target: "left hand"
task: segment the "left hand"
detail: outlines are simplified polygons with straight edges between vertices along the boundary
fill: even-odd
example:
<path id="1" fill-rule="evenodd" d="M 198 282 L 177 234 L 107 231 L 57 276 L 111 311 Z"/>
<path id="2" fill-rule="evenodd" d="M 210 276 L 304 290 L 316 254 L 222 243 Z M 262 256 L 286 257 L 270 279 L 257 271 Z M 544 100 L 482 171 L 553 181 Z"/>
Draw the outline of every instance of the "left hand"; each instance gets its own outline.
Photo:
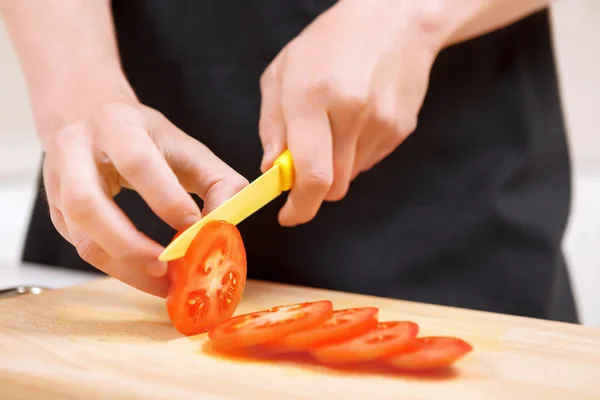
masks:
<path id="1" fill-rule="evenodd" d="M 439 17 L 439 8 L 427 6 L 440 1 L 378 0 L 341 0 L 315 20 L 280 52 L 261 77 L 262 100 L 259 130 L 264 152 L 261 170 L 265 171 L 285 148 L 289 148 L 295 163 L 296 179 L 288 199 L 280 212 L 278 221 L 286 227 L 307 222 L 314 218 L 323 201 L 338 201 L 346 195 L 351 181 L 359 174 L 368 170 L 396 149 L 415 129 L 418 115 L 427 89 L 430 69 L 444 42 L 445 32 L 433 19 Z"/>

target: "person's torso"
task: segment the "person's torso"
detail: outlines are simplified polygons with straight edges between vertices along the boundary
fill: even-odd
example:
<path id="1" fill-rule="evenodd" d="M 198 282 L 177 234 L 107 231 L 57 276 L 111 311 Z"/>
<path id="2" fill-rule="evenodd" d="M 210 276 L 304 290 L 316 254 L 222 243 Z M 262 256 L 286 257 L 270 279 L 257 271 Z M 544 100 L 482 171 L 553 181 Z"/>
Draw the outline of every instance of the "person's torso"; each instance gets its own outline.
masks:
<path id="1" fill-rule="evenodd" d="M 495 311 L 545 317 L 557 295 L 557 279 L 565 279 L 560 244 L 569 209 L 570 188 L 567 150 L 558 95 L 546 12 L 541 12 L 506 28 L 442 51 L 433 67 L 429 89 L 414 134 L 389 157 L 353 182 L 347 196 L 341 202 L 325 203 L 314 220 L 296 228 L 281 228 L 276 215 L 285 198 L 278 199 L 239 225 L 248 251 L 249 277 Z M 258 133 L 260 101 L 259 76 L 280 50 L 320 13 L 334 4 L 335 0 L 271 1 L 214 0 L 192 1 L 132 0 L 113 2 L 113 12 L 124 69 L 141 101 L 165 114 L 176 125 L 199 140 L 249 180 L 257 178 L 262 154 Z M 166 244 L 172 232 L 128 193 L 120 202 L 142 230 Z"/>

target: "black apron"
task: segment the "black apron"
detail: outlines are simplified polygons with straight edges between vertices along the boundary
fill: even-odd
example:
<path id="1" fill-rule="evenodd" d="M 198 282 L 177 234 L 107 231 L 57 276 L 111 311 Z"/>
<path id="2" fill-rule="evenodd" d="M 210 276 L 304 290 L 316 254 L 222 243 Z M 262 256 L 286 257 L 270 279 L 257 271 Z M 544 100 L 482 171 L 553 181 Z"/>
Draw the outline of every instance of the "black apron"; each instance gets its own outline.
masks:
<path id="1" fill-rule="evenodd" d="M 277 213 L 285 199 L 285 195 L 238 225 L 247 248 L 249 277 L 258 279 L 577 323 L 577 315 L 561 245 L 570 206 L 570 168 L 550 37 L 548 11 L 540 12 L 505 28 L 444 50 L 436 60 L 416 132 L 389 157 L 353 182 L 345 200 L 324 205 L 313 222 L 290 229 L 278 226 Z M 260 100 L 259 77 L 278 52 L 322 11 L 334 4 L 335 0 L 280 1 L 212 0 L 192 1 L 132 0 L 113 2 L 114 19 L 125 73 L 142 102 L 161 111 L 176 125 L 199 140 L 250 181 L 257 177 L 262 153 L 258 133 Z M 27 261 L 92 270 L 53 228 L 41 189 L 34 208 L 23 257 Z M 125 190 L 115 198 L 139 229 L 162 244 L 167 244 L 175 232 L 157 218 L 135 192 Z"/>

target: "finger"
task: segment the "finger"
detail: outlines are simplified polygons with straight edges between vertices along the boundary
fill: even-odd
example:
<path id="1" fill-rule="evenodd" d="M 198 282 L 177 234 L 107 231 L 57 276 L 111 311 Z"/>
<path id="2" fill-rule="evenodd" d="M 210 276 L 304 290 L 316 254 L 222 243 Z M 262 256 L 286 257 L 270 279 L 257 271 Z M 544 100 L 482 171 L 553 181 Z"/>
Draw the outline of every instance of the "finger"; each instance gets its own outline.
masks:
<path id="1" fill-rule="evenodd" d="M 44 186 L 51 220 L 54 226 L 62 237 L 69 242 L 71 241 L 64 219 L 62 212 L 55 206 L 60 200 L 60 182 L 55 170 L 52 157 L 45 155 L 43 162 L 43 171 L 42 173 Z"/>
<path id="2" fill-rule="evenodd" d="M 353 123 L 354 117 L 346 113 L 337 118 L 330 118 L 331 124 L 333 142 L 332 146 L 333 168 L 333 181 L 331 187 L 325 196 L 325 201 L 339 201 L 347 194 L 350 185 L 352 169 L 354 165 L 354 161 L 357 145 L 357 131 Z"/>
<path id="3" fill-rule="evenodd" d="M 279 217 L 280 223 L 285 226 L 292 226 L 310 221 L 314 218 L 332 184 L 333 178 L 332 143 L 331 130 L 328 116 L 324 109 L 306 107 L 303 113 L 292 115 L 287 121 L 287 137 L 288 147 L 294 160 L 295 174 L 295 181 L 287 200 L 280 212 Z"/>
<path id="4" fill-rule="evenodd" d="M 373 139 L 369 140 L 369 138 L 363 135 L 359 140 L 356 154 L 354 163 L 351 174 L 351 180 L 355 179 L 359 174 L 368 170 L 367 166 L 371 164 L 372 157 L 377 148 L 379 144 L 378 140 Z"/>
<path id="5" fill-rule="evenodd" d="M 358 128 L 359 132 L 358 134 L 359 138 L 358 143 L 357 150 L 351 175 L 353 180 L 359 174 L 368 170 L 374 165 L 373 158 L 375 152 L 381 147 L 395 146 L 391 139 L 395 138 L 394 130 L 395 126 L 393 122 L 393 114 L 388 114 L 392 116 L 386 119 L 377 117 L 377 113 L 368 109 L 362 114 Z"/>
<path id="6" fill-rule="evenodd" d="M 158 129 L 166 134 L 155 140 L 163 150 L 167 161 L 183 186 L 188 191 L 196 194 L 204 200 L 204 206 L 203 213 L 206 214 L 213 210 L 248 185 L 248 180 L 238 173 L 219 158 L 203 144 L 186 134 L 162 116 L 154 116 Z"/>
<path id="7" fill-rule="evenodd" d="M 61 198 L 57 207 L 61 210 L 67 225 L 74 224 L 80 228 L 83 236 L 88 237 L 113 259 L 125 259 L 136 265 L 145 265 L 150 270 L 162 270 L 166 274 L 166 264 L 157 260 L 163 249 L 160 245 L 139 232 L 123 212 L 102 189 L 103 184 L 95 165 L 90 149 L 82 141 L 85 136 L 79 131 L 75 131 L 62 140 L 61 146 L 57 146 L 57 164 L 60 174 Z"/>
<path id="8" fill-rule="evenodd" d="M 134 109 L 120 108 L 114 110 L 97 124 L 96 128 L 101 138 L 102 148 L 119 173 L 134 190 L 138 192 L 155 214 L 177 231 L 185 229 L 200 219 L 200 209 L 191 196 L 183 187 L 148 133 L 147 122 L 143 114 Z"/>
<path id="9" fill-rule="evenodd" d="M 361 172 L 365 172 L 373 168 L 377 164 L 390 155 L 397 149 L 398 145 L 392 145 L 384 143 L 375 149 L 369 159 L 362 168 Z"/>
<path id="10" fill-rule="evenodd" d="M 380 139 L 374 142 L 376 145 L 373 149 L 360 156 L 360 159 L 357 155 L 358 173 L 368 171 L 395 151 L 406 139 L 414 130 L 416 126 L 416 118 L 405 118 L 405 122 L 400 124 L 391 118 L 384 122 L 374 123 L 373 126 L 379 129 L 377 135 Z"/>
<path id="11" fill-rule="evenodd" d="M 65 222 L 64 217 L 61 211 L 54 206 L 50 205 L 49 210 L 51 220 L 54 226 L 62 237 L 68 242 L 72 243 L 72 240 Z"/>
<path id="12" fill-rule="evenodd" d="M 131 260 L 125 259 L 118 260 L 113 258 L 107 253 L 80 228 L 72 220 L 66 219 L 65 225 L 69 232 L 72 242 L 81 258 L 91 265 L 109 275 L 131 286 L 150 294 L 162 297 L 166 296 L 168 284 L 165 274 L 157 270 L 147 270 L 143 265 L 137 264 L 135 259 Z"/>
<path id="13" fill-rule="evenodd" d="M 281 79 L 280 68 L 281 52 L 262 75 L 260 80 L 261 98 L 261 102 L 259 124 L 259 135 L 263 150 L 263 156 L 260 169 L 263 173 L 270 168 L 275 160 L 286 148 L 286 131 L 284 117 L 281 102 Z"/>

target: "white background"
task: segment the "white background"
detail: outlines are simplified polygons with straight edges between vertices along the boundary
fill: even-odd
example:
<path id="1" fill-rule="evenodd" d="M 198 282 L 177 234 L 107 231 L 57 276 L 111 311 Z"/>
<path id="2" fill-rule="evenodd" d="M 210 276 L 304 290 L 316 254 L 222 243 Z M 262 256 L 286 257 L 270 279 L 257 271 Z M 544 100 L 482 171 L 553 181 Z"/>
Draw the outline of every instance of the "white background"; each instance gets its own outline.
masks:
<path id="1" fill-rule="evenodd" d="M 570 264 L 578 301 L 586 324 L 600 326 L 600 134 L 597 121 L 600 114 L 600 0 L 561 0 L 553 5 L 553 24 L 564 109 L 574 162 L 574 192 L 570 223 L 564 245 Z M 23 238 L 34 191 L 34 181 L 39 165 L 40 148 L 35 135 L 23 79 L 9 42 L 0 21 L 0 265 L 18 262 Z"/>

